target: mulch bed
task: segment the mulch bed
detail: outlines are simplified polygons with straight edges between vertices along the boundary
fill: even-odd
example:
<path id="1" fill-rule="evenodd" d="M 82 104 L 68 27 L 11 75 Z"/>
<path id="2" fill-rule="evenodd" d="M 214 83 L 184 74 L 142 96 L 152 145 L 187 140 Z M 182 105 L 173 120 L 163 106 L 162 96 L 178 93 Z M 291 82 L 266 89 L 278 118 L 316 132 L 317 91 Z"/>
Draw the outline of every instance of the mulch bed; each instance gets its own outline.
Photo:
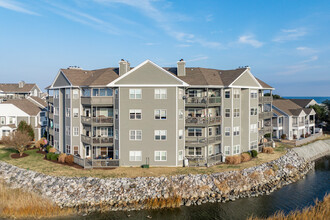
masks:
<path id="1" fill-rule="evenodd" d="M 42 151 L 39 150 L 35 152 L 41 154 L 45 155 L 48 154 L 44 151 Z"/>
<path id="2" fill-rule="evenodd" d="M 22 157 L 21 155 L 21 158 L 19 153 L 14 153 L 16 154 L 11 154 L 11 158 L 14 159 L 18 159 L 29 156 L 29 154 L 23 153 Z"/>
<path id="3" fill-rule="evenodd" d="M 43 158 L 44 160 L 52 162 L 58 164 L 68 166 L 73 167 L 77 169 L 85 169 L 77 164 L 73 163 L 73 165 L 70 165 L 66 163 L 61 163 L 57 161 L 51 160 L 45 159 L 47 158 Z"/>

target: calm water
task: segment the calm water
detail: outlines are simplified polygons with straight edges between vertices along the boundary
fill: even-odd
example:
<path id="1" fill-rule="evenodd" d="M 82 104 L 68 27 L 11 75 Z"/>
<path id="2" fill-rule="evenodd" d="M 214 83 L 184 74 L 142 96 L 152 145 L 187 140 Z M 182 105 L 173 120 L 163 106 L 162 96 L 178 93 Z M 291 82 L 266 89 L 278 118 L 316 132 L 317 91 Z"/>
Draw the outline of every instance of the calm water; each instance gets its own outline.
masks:
<path id="1" fill-rule="evenodd" d="M 282 98 L 291 99 L 313 99 L 318 103 L 320 104 L 321 103 L 326 100 L 330 100 L 330 97 L 284 97 Z"/>
<path id="2" fill-rule="evenodd" d="M 276 211 L 281 210 L 286 213 L 296 209 L 301 209 L 307 206 L 313 205 L 316 198 L 320 200 L 323 198 L 326 193 L 330 193 L 330 166 L 329 168 L 330 157 L 326 157 L 316 161 L 316 168 L 307 174 L 306 178 L 297 182 L 284 187 L 281 189 L 276 191 L 269 195 L 266 195 L 255 198 L 248 198 L 226 203 L 210 203 L 199 206 L 184 207 L 173 209 L 146 211 L 119 212 L 97 213 L 88 216 L 76 218 L 77 219 L 148 219 L 147 216 L 153 217 L 151 219 L 177 220 L 186 219 L 198 219 L 244 219 L 252 215 L 262 217 L 266 217 L 275 213 Z"/>

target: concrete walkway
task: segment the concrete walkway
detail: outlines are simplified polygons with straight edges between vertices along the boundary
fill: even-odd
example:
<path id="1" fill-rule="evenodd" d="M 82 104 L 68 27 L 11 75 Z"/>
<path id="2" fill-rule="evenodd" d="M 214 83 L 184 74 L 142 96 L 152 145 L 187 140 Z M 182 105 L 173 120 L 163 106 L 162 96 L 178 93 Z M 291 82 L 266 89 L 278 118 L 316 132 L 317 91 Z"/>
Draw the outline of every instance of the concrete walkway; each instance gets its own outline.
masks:
<path id="1" fill-rule="evenodd" d="M 327 155 L 330 155 L 330 139 L 326 140 L 320 140 L 315 142 L 301 147 L 293 148 L 294 151 L 301 157 L 302 157 L 307 160 L 312 161 Z"/>

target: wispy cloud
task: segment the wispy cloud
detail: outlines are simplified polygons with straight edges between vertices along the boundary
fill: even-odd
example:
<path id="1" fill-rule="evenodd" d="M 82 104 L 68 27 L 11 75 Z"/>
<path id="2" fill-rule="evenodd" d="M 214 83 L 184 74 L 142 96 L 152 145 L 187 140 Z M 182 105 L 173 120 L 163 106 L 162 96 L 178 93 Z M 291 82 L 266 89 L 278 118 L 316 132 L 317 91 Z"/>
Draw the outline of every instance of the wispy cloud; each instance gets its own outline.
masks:
<path id="1" fill-rule="evenodd" d="M 214 15 L 210 14 L 206 16 L 205 19 L 208 23 L 209 22 L 213 20 L 213 16 Z"/>
<path id="2" fill-rule="evenodd" d="M 293 75 L 298 73 L 305 72 L 306 70 L 318 68 L 320 67 L 316 65 L 313 65 L 309 64 L 317 60 L 318 60 L 318 56 L 313 56 L 308 59 L 304 60 L 303 60 L 299 62 L 294 65 L 292 65 L 285 67 L 283 71 L 277 73 L 277 75 Z"/>
<path id="3" fill-rule="evenodd" d="M 318 56 L 313 56 L 308 59 L 302 61 L 299 63 L 308 63 L 318 60 Z"/>
<path id="4" fill-rule="evenodd" d="M 160 27 L 164 32 L 178 41 L 188 44 L 197 43 L 204 47 L 215 48 L 220 48 L 221 46 L 220 42 L 210 41 L 206 40 L 196 36 L 193 34 L 182 31 L 178 31 L 172 24 L 172 23 L 168 18 L 172 16 L 167 16 L 163 11 L 158 9 L 153 3 L 156 1 L 152 0 L 142 0 L 138 1 L 134 0 L 93 0 L 96 2 L 104 4 L 123 4 L 134 8 L 142 12 L 143 15 L 148 17 L 157 23 L 158 27 Z M 167 1 L 163 1 L 167 8 L 172 6 L 171 4 L 167 4 L 166 5 Z M 173 16 L 176 17 L 178 16 Z"/>
<path id="5" fill-rule="evenodd" d="M 246 44 L 250 45 L 256 48 L 258 48 L 262 46 L 263 46 L 264 43 L 259 41 L 255 39 L 253 35 L 242 35 L 244 36 L 240 36 L 238 40 L 239 43 Z"/>
<path id="6" fill-rule="evenodd" d="M 10 10 L 22 13 L 33 15 L 40 15 L 37 13 L 27 9 L 20 3 L 14 1 L 6 0 L 0 0 L 0 7 Z"/>
<path id="7" fill-rule="evenodd" d="M 143 45 L 152 46 L 157 45 L 157 43 L 149 42 L 148 42 Z"/>
<path id="8" fill-rule="evenodd" d="M 193 62 L 197 61 L 206 60 L 210 58 L 207 56 L 198 56 L 200 57 L 193 58 L 186 61 L 187 62 Z"/>
<path id="9" fill-rule="evenodd" d="M 302 46 L 298 47 L 297 46 L 296 51 L 297 51 L 299 55 L 310 55 L 318 53 L 318 49 L 317 51 L 316 49 Z"/>
<path id="10" fill-rule="evenodd" d="M 187 48 L 185 47 L 190 47 L 193 45 L 189 44 L 180 44 L 176 45 L 176 47 Z"/>
<path id="11" fill-rule="evenodd" d="M 307 32 L 305 28 L 298 28 L 294 29 L 285 29 L 281 30 L 281 33 L 272 40 L 275 42 L 282 42 L 298 40 L 299 39 L 307 34 Z"/>

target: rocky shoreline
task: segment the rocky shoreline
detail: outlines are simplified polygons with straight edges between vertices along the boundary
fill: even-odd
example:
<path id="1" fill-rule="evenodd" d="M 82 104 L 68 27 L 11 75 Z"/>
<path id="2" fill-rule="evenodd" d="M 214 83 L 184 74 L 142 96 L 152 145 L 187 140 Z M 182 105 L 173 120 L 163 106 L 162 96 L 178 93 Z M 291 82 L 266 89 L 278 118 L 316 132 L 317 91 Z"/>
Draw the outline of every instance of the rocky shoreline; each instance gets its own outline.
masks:
<path id="1" fill-rule="evenodd" d="M 220 202 L 233 201 L 239 198 L 250 197 L 256 197 L 263 194 L 269 194 L 275 190 L 298 180 L 304 177 L 306 173 L 314 167 L 314 163 L 306 160 L 299 156 L 296 152 L 289 150 L 287 153 L 278 159 L 258 166 L 245 169 L 241 171 L 234 171 L 210 174 L 182 175 L 167 177 L 114 178 L 106 179 L 87 177 L 80 178 L 68 177 L 55 177 L 16 167 L 4 162 L 0 162 L 0 177 L 13 188 L 21 188 L 35 192 L 53 201 L 61 207 L 75 208 L 81 212 L 102 211 L 131 210 L 147 209 L 196 205 L 209 202 Z"/>

